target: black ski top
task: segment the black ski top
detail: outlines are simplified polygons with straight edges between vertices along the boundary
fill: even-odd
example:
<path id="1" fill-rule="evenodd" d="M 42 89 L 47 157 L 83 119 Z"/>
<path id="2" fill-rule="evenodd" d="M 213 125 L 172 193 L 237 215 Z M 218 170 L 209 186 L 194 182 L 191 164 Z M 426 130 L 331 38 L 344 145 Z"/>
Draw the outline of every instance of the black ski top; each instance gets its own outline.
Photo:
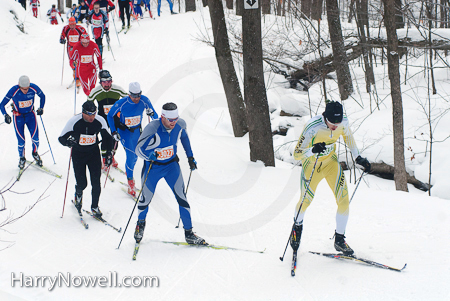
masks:
<path id="1" fill-rule="evenodd" d="M 89 152 L 94 151 L 95 147 L 97 150 L 100 142 L 98 139 L 98 134 L 100 133 L 102 137 L 102 145 L 108 153 L 112 151 L 113 141 L 110 131 L 104 118 L 100 116 L 96 115 L 94 120 L 92 123 L 86 122 L 83 118 L 81 113 L 72 117 L 67 123 L 58 139 L 61 144 L 65 146 L 69 146 L 67 139 L 72 136 L 78 144 L 73 147 L 73 151 L 84 152 Z"/>

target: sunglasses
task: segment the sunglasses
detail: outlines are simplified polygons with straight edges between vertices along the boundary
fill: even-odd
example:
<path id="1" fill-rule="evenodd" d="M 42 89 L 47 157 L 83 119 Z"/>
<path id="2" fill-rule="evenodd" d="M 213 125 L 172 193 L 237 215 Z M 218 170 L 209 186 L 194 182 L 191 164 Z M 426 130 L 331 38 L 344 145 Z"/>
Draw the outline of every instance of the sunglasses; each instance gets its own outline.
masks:
<path id="1" fill-rule="evenodd" d="M 141 97 L 141 93 L 136 93 L 138 94 L 132 93 L 130 91 L 129 95 L 130 93 L 130 97 L 135 98 L 140 98 Z"/>
<path id="2" fill-rule="evenodd" d="M 100 80 L 101 83 L 105 83 L 108 84 L 112 83 L 112 80 Z"/>
<path id="3" fill-rule="evenodd" d="M 176 122 L 179 118 L 178 117 L 176 118 L 166 118 L 168 121 L 172 123 L 172 122 Z"/>
<path id="4" fill-rule="evenodd" d="M 90 112 L 83 110 L 82 112 L 87 115 L 91 116 L 96 114 L 95 110 L 94 112 Z"/>

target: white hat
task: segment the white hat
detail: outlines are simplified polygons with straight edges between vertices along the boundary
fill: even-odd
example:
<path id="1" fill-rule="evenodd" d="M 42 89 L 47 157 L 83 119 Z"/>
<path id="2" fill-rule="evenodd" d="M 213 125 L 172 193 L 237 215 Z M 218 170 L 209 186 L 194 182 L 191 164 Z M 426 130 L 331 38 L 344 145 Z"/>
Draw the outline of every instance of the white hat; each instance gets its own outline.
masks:
<path id="1" fill-rule="evenodd" d="M 129 85 L 129 90 L 130 94 L 140 94 L 141 92 L 140 84 L 137 82 L 131 82 Z"/>
<path id="2" fill-rule="evenodd" d="M 28 76 L 24 75 L 19 78 L 19 86 L 22 87 L 29 87 L 30 85 L 30 80 Z"/>

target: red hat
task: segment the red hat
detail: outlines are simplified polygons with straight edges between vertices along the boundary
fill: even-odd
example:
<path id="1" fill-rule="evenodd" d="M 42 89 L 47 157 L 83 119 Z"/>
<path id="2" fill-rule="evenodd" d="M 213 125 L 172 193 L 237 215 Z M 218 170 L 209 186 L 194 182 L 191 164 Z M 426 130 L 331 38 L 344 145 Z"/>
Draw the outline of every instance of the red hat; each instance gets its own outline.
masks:
<path id="1" fill-rule="evenodd" d="M 80 40 L 81 42 L 85 42 L 86 43 L 90 41 L 90 37 L 87 33 L 83 33 L 81 36 Z"/>
<path id="2" fill-rule="evenodd" d="M 76 19 L 74 17 L 70 17 L 69 20 L 69 25 L 75 25 L 76 23 Z"/>

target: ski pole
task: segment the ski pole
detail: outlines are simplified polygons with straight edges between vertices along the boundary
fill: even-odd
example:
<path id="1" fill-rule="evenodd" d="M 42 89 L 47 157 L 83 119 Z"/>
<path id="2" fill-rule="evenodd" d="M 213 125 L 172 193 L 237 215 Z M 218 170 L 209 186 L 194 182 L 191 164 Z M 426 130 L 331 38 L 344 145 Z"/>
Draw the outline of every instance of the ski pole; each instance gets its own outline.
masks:
<path id="1" fill-rule="evenodd" d="M 63 46 L 63 54 L 62 69 L 61 84 L 62 86 L 63 84 L 63 80 L 64 68 L 65 54 L 65 50 L 66 46 L 64 44 Z"/>
<path id="2" fill-rule="evenodd" d="M 113 57 L 114 61 L 116 61 L 113 53 L 112 48 L 110 45 L 110 41 L 109 32 L 106 36 L 107 43 Z"/>
<path id="3" fill-rule="evenodd" d="M 47 139 L 49 147 L 54 163 L 55 164 L 56 164 L 52 151 L 50 143 L 48 137 L 45 127 L 43 122 L 42 115 L 40 115 L 41 122 L 44 130 L 45 135 Z"/>
<path id="4" fill-rule="evenodd" d="M 316 164 L 317 164 L 320 153 L 318 153 L 312 170 L 311 175 L 309 179 L 308 183 L 303 196 L 302 201 L 300 205 L 294 221 L 293 227 L 294 227 L 296 219 L 297 219 L 301 210 L 303 202 L 305 198 L 309 188 L 311 181 L 312 178 L 315 171 Z M 284 260 L 284 258 L 287 248 L 289 244 L 290 239 L 292 235 L 292 229 L 288 240 L 282 257 L 278 258 L 282 261 Z"/>
<path id="5" fill-rule="evenodd" d="M 139 193 L 129 219 L 125 228 L 124 232 L 117 248 L 118 249 L 119 249 L 122 241 L 126 232 L 128 226 L 130 222 L 132 216 L 137 205 L 139 201 L 140 196 L 143 190 L 144 190 L 144 186 L 146 182 L 148 176 L 153 164 L 153 161 L 151 161 L 150 165 L 147 172 L 145 179 L 142 185 L 141 191 Z"/>
<path id="6" fill-rule="evenodd" d="M 116 34 L 119 44 L 119 47 L 121 47 L 121 46 L 118 34 L 115 23 L 114 12 L 112 15 L 113 23 Z"/>
<path id="7" fill-rule="evenodd" d="M 71 150 L 69 160 L 68 172 L 67 176 L 65 192 L 63 207 L 62 214 L 61 218 L 63 218 L 64 212 L 65 204 L 67 193 L 68 183 L 70 171 L 70 166 L 72 154 L 72 147 Z"/>
<path id="8" fill-rule="evenodd" d="M 75 86 L 74 91 L 74 115 L 76 115 L 76 101 L 77 87 L 78 89 L 77 85 L 78 77 L 77 67 L 78 63 L 77 62 L 73 62 L 75 63 L 75 83 L 74 88 Z"/>
<path id="9" fill-rule="evenodd" d="M 105 189 L 106 184 L 109 174 L 111 166 L 112 165 L 108 166 L 108 169 L 105 181 L 104 187 Z M 112 151 L 112 158 L 114 158 L 115 152 L 115 150 L 117 146 L 118 141 L 115 141 L 114 149 Z"/>
<path id="10" fill-rule="evenodd" d="M 350 204 L 355 194 L 356 190 L 357 190 L 362 179 L 365 174 L 365 172 L 364 170 L 361 176 L 358 181 L 354 191 L 350 199 L 349 204 Z"/>
<path id="11" fill-rule="evenodd" d="M 185 195 L 187 195 L 187 193 L 189 185 L 191 178 L 192 172 L 193 170 L 191 169 L 188 181 L 185 192 Z M 179 228 L 181 217 L 180 215 L 179 219 L 178 224 L 175 228 Z"/>

